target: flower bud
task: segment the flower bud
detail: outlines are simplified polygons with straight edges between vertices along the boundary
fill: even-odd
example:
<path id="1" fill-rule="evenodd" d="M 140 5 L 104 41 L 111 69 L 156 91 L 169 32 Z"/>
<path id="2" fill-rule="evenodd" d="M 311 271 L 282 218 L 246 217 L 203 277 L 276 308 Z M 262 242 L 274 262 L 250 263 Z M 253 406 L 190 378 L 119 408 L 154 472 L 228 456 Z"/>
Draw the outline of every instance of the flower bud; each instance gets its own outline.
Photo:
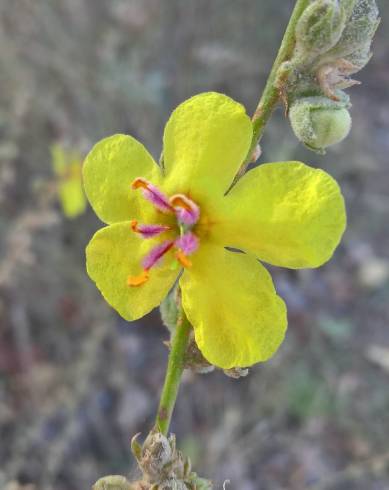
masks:
<path id="1" fill-rule="evenodd" d="M 198 477 L 196 473 L 192 472 L 190 459 L 177 449 L 175 436 L 172 433 L 168 438 L 154 428 L 147 437 L 142 446 L 137 442 L 138 433 L 131 441 L 131 447 L 142 473 L 142 479 L 132 483 L 132 487 L 122 489 L 124 490 L 212 490 L 212 485 L 210 481 Z M 95 490 L 123 490 L 119 487 L 115 488 L 100 486 L 92 489 Z"/>
<path id="2" fill-rule="evenodd" d="M 349 18 L 346 23 L 345 27 L 339 40 L 334 48 L 328 54 L 329 56 L 346 57 L 357 51 L 362 49 L 366 52 L 368 46 L 370 51 L 370 45 L 380 21 L 378 8 L 375 0 L 356 0 Z"/>
<path id="3" fill-rule="evenodd" d="M 213 371 L 215 368 L 215 366 L 211 365 L 204 357 L 199 349 L 195 340 L 193 332 L 192 332 L 188 346 L 185 354 L 184 363 L 184 367 L 191 370 L 196 373 L 201 374 L 206 374 Z"/>
<path id="4" fill-rule="evenodd" d="M 211 481 L 203 478 L 197 477 L 199 476 L 195 475 L 190 480 L 190 484 L 193 485 L 189 488 L 194 488 L 197 490 L 212 490 L 213 486 Z"/>
<path id="5" fill-rule="evenodd" d="M 159 490 L 189 490 L 189 487 L 181 480 L 179 480 L 174 478 L 169 480 L 165 480 L 164 482 L 159 484 L 156 488 Z"/>
<path id="6" fill-rule="evenodd" d="M 337 0 L 316 0 L 305 9 L 296 26 L 295 34 L 296 38 L 296 56 L 302 64 L 311 61 L 319 55 L 331 49 L 339 40 L 345 27 L 346 15 L 344 8 L 342 8 Z"/>
<path id="7" fill-rule="evenodd" d="M 172 463 L 175 455 L 175 444 L 161 433 L 153 430 L 147 437 L 142 448 L 142 459 L 138 462 L 145 479 L 151 483 L 160 481 L 166 466 Z"/>
<path id="8" fill-rule="evenodd" d="M 160 306 L 160 311 L 162 322 L 168 329 L 172 336 L 177 324 L 181 308 L 180 303 L 180 292 L 178 287 L 175 287 L 167 296 L 162 302 Z"/>
<path id="9" fill-rule="evenodd" d="M 100 479 L 93 485 L 92 490 L 135 490 L 135 488 L 124 476 L 118 475 L 110 475 Z"/>
<path id="10" fill-rule="evenodd" d="M 294 132 L 297 138 L 309 148 L 320 153 L 324 153 L 325 148 L 341 141 L 347 136 L 351 128 L 351 117 L 343 101 L 337 102 L 326 97 L 317 96 L 315 97 L 307 97 L 299 99 L 292 104 L 289 114 L 290 121 Z"/>
<path id="11" fill-rule="evenodd" d="M 354 51 L 350 54 L 344 57 L 345 60 L 352 64 L 355 68 L 354 72 L 349 74 L 355 73 L 363 68 L 370 60 L 372 56 L 371 48 L 371 41 L 369 40 L 362 46 Z"/>

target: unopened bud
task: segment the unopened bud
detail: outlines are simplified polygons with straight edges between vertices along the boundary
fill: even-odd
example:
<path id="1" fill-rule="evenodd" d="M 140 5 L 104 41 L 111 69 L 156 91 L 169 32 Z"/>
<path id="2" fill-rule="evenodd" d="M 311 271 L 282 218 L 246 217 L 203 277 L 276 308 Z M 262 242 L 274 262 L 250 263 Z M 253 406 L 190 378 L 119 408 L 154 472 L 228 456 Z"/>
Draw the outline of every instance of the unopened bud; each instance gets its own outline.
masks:
<path id="1" fill-rule="evenodd" d="M 288 63 L 288 70 L 286 78 L 282 77 L 282 92 L 288 103 L 308 94 L 313 97 L 323 95 L 339 103 L 344 95 L 343 90 L 360 83 L 350 77 L 365 67 L 371 57 L 371 43 L 380 21 L 376 0 L 313 0 L 305 9 L 297 23 L 295 31 L 296 45 L 292 56 Z M 338 123 L 344 121 L 343 130 L 347 127 L 348 118 L 344 110 L 335 118 Z"/>
<path id="2" fill-rule="evenodd" d="M 291 107 L 289 113 L 290 121 L 294 132 L 297 138 L 309 148 L 322 154 L 326 148 L 341 141 L 348 135 L 351 128 L 351 118 L 349 113 L 343 102 L 337 102 L 325 97 L 318 96 L 298 99 Z"/>
<path id="3" fill-rule="evenodd" d="M 136 482 L 127 490 L 212 490 L 212 484 L 207 480 L 198 477 L 196 473 L 192 472 L 190 459 L 177 449 L 175 436 L 172 433 L 168 438 L 154 428 L 147 437 L 142 447 L 137 442 L 137 435 L 131 441 L 132 450 L 137 460 L 142 473 L 142 479 Z M 92 490 L 117 490 L 109 488 L 99 487 Z"/>
<path id="4" fill-rule="evenodd" d="M 153 430 L 147 437 L 142 448 L 142 457 L 138 464 L 142 470 L 146 479 L 151 482 L 157 482 L 161 480 L 161 475 L 166 466 L 172 462 L 174 452 L 174 448 L 171 447 L 171 442 L 161 433 Z"/>
<path id="5" fill-rule="evenodd" d="M 181 480 L 180 480 L 173 478 L 174 479 L 167 480 L 160 484 L 156 486 L 156 490 L 189 490 L 190 488 Z"/>
<path id="6" fill-rule="evenodd" d="M 135 488 L 124 476 L 118 475 L 110 475 L 100 479 L 93 485 L 92 490 L 135 490 Z"/>
<path id="7" fill-rule="evenodd" d="M 197 490 L 212 490 L 213 488 L 212 482 L 209 480 L 198 477 L 195 475 L 193 479 L 191 479 L 192 488 L 194 488 Z"/>
<path id="8" fill-rule="evenodd" d="M 167 296 L 162 302 L 160 306 L 160 311 L 161 317 L 163 324 L 167 327 L 171 334 L 173 334 L 175 330 L 179 317 L 181 309 L 180 300 L 180 291 L 178 287 L 175 287 Z"/>
<path id="9" fill-rule="evenodd" d="M 196 373 L 201 374 L 206 374 L 212 372 L 215 368 L 215 366 L 211 365 L 204 357 L 197 345 L 193 333 L 191 333 L 190 340 L 185 354 L 184 363 L 185 368 L 191 370 Z"/>
<path id="10" fill-rule="evenodd" d="M 378 8 L 375 0 L 356 0 L 353 7 L 351 14 L 347 22 L 340 38 L 336 45 L 328 54 L 329 57 L 346 57 L 357 51 L 362 49 L 366 51 L 368 45 L 369 48 L 380 21 Z"/>
<path id="11" fill-rule="evenodd" d="M 312 60 L 319 55 L 326 52 L 336 45 L 340 38 L 345 25 L 346 17 L 345 11 L 337 0 L 315 0 L 305 9 L 296 26 L 295 37 L 296 35 L 296 55 L 300 62 L 304 63 Z"/>
<path id="12" fill-rule="evenodd" d="M 352 73 L 355 73 L 363 68 L 370 60 L 372 56 L 371 47 L 371 41 L 369 40 L 361 48 L 357 49 L 350 54 L 344 57 L 345 60 L 352 64 L 357 69 Z"/>

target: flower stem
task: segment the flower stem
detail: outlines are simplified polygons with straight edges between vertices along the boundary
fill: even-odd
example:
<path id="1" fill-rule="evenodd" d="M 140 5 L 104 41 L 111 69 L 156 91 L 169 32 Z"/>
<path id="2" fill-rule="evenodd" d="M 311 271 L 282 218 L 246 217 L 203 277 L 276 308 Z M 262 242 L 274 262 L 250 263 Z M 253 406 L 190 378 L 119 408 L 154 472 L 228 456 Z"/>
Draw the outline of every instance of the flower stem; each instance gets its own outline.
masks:
<path id="1" fill-rule="evenodd" d="M 177 322 L 176 329 L 173 337 L 164 384 L 161 396 L 155 424 L 156 428 L 165 435 L 167 435 L 179 388 L 181 376 L 184 369 L 184 357 L 189 341 L 191 326 L 182 308 Z"/>
<path id="2" fill-rule="evenodd" d="M 238 174 L 236 180 L 243 174 L 251 161 L 253 153 L 262 136 L 263 131 L 275 107 L 281 98 L 280 89 L 277 83 L 278 79 L 280 66 L 292 56 L 295 43 L 295 27 L 298 20 L 311 0 L 297 0 L 284 35 L 283 39 L 261 97 L 252 119 L 253 125 L 253 139 L 247 157 Z M 181 312 L 173 339 L 169 356 L 167 369 L 155 423 L 156 428 L 163 434 L 167 435 L 180 384 L 181 377 L 184 367 L 184 356 L 188 345 L 191 326 L 183 311 Z"/>
<path id="3" fill-rule="evenodd" d="M 311 0 L 297 0 L 288 24 L 276 58 L 274 62 L 263 92 L 257 107 L 252 118 L 253 126 L 253 136 L 251 145 L 247 157 L 238 174 L 238 177 L 242 176 L 252 159 L 255 148 L 260 141 L 265 127 L 273 111 L 281 98 L 280 88 L 277 82 L 279 82 L 279 70 L 282 64 L 290 59 L 295 45 L 295 29 L 297 22 L 307 6 L 308 6 Z"/>

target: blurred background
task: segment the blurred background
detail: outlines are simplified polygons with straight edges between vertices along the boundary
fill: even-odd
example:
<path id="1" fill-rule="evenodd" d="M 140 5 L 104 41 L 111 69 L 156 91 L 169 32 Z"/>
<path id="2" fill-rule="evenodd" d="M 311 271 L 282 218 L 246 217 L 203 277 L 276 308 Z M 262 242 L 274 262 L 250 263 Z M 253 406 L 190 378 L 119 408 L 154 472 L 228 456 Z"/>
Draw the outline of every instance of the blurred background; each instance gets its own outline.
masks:
<path id="1" fill-rule="evenodd" d="M 107 474 L 135 472 L 129 448 L 130 437 L 138 432 L 146 433 L 153 422 L 167 359 L 166 334 L 157 310 L 133 325 L 122 320 L 104 302 L 85 272 L 84 247 L 101 224 L 79 195 L 79 168 L 83 157 L 96 141 L 117 131 L 132 134 L 158 157 L 164 124 L 172 109 L 187 97 L 209 89 L 223 92 L 242 102 L 253 113 L 294 3 L 290 0 L 168 0 L 60 0 L 0 0 L 0 488 L 8 490 L 87 490 L 96 479 Z M 275 114 L 264 136 L 262 162 L 296 158 L 324 168 L 339 180 L 347 201 L 349 228 L 332 261 L 317 271 L 272 270 L 276 286 L 289 306 L 289 328 L 286 342 L 271 362 L 254 367 L 246 379 L 232 380 L 219 371 L 206 375 L 185 374 L 172 427 L 181 448 L 191 457 L 195 469 L 221 489 L 225 480 L 232 480 L 228 488 L 243 490 L 320 489 L 389 490 L 389 161 L 389 65 L 388 4 L 380 0 L 382 23 L 375 41 L 373 61 L 357 76 L 364 84 L 351 90 L 353 127 L 350 137 L 320 157 L 298 145 L 281 110 Z"/>

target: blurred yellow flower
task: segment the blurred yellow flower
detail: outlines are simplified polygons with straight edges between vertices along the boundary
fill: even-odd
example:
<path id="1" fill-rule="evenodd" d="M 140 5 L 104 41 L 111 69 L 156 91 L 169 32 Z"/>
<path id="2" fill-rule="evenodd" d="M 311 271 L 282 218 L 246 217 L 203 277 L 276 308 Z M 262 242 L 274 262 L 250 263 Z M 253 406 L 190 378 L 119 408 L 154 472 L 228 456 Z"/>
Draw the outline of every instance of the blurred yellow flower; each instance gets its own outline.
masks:
<path id="1" fill-rule="evenodd" d="M 54 172 L 57 177 L 57 190 L 62 209 L 66 217 L 70 218 L 74 218 L 83 213 L 86 208 L 86 199 L 82 184 L 82 156 L 75 150 L 67 150 L 58 144 L 51 145 L 52 163 Z"/>
<path id="2" fill-rule="evenodd" d="M 183 308 L 194 329 L 197 345 L 209 362 L 222 368 L 245 367 L 270 358 L 283 340 L 287 324 L 285 304 L 276 292 L 270 275 L 258 259 L 271 264 L 292 268 L 318 267 L 330 258 L 341 238 L 346 223 L 344 203 L 338 184 L 327 173 L 298 162 L 268 163 L 251 170 L 226 194 L 229 187 L 248 152 L 252 138 L 252 124 L 243 106 L 224 95 L 216 93 L 204 93 L 185 101 L 171 115 L 164 132 L 163 168 L 157 165 L 142 144 L 130 136 L 116 134 L 97 143 L 86 158 L 83 172 L 86 194 L 97 215 L 108 225 L 97 232 L 87 246 L 87 271 L 109 304 L 128 320 L 136 320 L 158 306 L 178 279 L 181 287 Z"/>

